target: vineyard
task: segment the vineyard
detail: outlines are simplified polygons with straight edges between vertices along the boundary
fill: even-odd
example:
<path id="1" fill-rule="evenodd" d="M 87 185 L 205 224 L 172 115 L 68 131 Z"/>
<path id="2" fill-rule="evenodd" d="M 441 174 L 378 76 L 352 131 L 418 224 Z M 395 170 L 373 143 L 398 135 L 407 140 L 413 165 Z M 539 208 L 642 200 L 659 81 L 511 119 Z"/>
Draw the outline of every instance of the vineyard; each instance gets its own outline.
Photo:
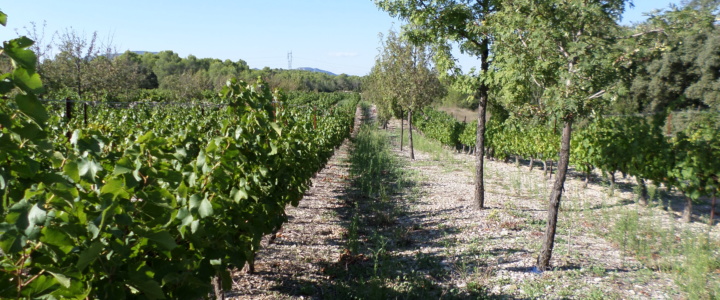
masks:
<path id="1" fill-rule="evenodd" d="M 663 130 L 666 126 L 663 120 L 637 116 L 610 116 L 593 119 L 573 136 L 570 162 L 580 172 L 585 173 L 587 182 L 593 169 L 598 169 L 609 177 L 613 189 L 617 173 L 636 177 L 640 192 L 640 202 L 647 204 L 647 180 L 657 187 L 664 186 L 676 189 L 687 197 L 688 213 L 692 210 L 692 203 L 703 197 L 715 199 L 719 187 L 720 161 L 720 137 L 717 133 L 720 127 L 720 119 L 687 125 L 684 129 L 669 136 Z M 538 124 L 515 118 L 508 118 L 501 122 L 496 118 L 489 121 L 486 128 L 486 144 L 488 157 L 504 160 L 514 157 L 517 163 L 521 159 L 529 161 L 529 167 L 533 167 L 535 159 L 539 159 L 547 169 L 547 164 L 557 160 L 560 141 L 559 128 L 545 124 Z M 476 122 L 467 123 L 458 121 L 450 115 L 428 107 L 412 121 L 425 135 L 453 149 L 469 150 L 475 148 Z M 685 219 L 691 220 L 688 214 Z"/>
<path id="2" fill-rule="evenodd" d="M 251 266 L 262 237 L 276 231 L 286 219 L 284 211 L 287 204 L 297 205 L 314 174 L 321 169 L 334 150 L 350 134 L 357 100 L 356 94 L 340 97 L 298 98 L 297 103 L 273 92 L 262 82 L 252 84 L 231 80 L 218 96 L 205 102 L 178 105 L 142 102 L 118 104 L 80 102 L 44 103 L 35 95 L 43 90 L 39 77 L 34 71 L 35 57 L 27 48 L 32 42 L 22 38 L 4 44 L 4 51 L 18 63 L 16 69 L 5 76 L 1 111 L 0 192 L 2 196 L 2 274 L 1 298 L 69 297 L 74 298 L 123 298 L 141 295 L 150 299 L 203 297 L 213 290 L 212 281 L 218 288 L 229 284 L 229 266 Z"/>
<path id="3" fill-rule="evenodd" d="M 0 299 L 89 299 L 320 298 L 324 299 L 633 298 L 716 299 L 720 293 L 716 199 L 720 185 L 720 115 L 699 101 L 695 112 L 677 102 L 652 112 L 603 115 L 617 97 L 621 69 L 630 74 L 631 57 L 598 55 L 609 40 L 592 30 L 565 34 L 573 18 L 535 24 L 518 12 L 530 8 L 539 20 L 565 10 L 583 17 L 581 26 L 613 21 L 622 1 L 587 14 L 576 6 L 545 3 L 525 7 L 522 0 L 499 8 L 483 1 L 477 41 L 464 32 L 449 33 L 433 22 L 408 37 L 392 32 L 366 82 L 361 102 L 360 80 L 334 85 L 332 93 L 277 90 L 261 78 L 249 83 L 231 75 L 223 88 L 192 91 L 193 98 L 171 102 L 167 89 L 83 99 L 81 84 L 71 93 L 67 86 L 50 93 L 31 39 L 24 36 L 2 43 L 0 96 Z M 432 107 L 450 86 L 435 67 L 455 68 L 444 45 L 421 45 L 411 39 L 442 39 L 444 35 L 471 40 L 462 49 L 479 56 L 482 72 L 454 79 L 464 95 L 478 101 L 479 121 L 462 122 Z M 375 1 L 380 8 L 418 22 L 429 15 L 391 1 Z M 308 89 L 313 83 L 300 75 L 294 79 Z M 463 12 L 445 21 L 455 22 L 473 14 Z M 48 95 L 71 95 L 75 98 L 47 99 Z M 5 27 L 8 17 L 0 11 L 0 23 Z M 496 72 L 488 75 L 490 57 Z"/>

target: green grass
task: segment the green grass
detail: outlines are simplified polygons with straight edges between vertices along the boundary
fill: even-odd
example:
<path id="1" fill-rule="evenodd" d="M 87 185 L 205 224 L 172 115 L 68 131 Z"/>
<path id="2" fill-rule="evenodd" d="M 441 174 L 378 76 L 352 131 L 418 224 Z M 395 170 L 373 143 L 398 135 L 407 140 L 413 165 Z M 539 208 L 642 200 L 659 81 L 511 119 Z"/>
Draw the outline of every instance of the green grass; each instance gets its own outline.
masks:
<path id="1" fill-rule="evenodd" d="M 619 213 L 618 217 L 610 231 L 606 233 L 606 237 L 617 243 L 624 252 L 634 255 L 643 265 L 651 270 L 662 271 L 672 274 L 679 287 L 691 299 L 716 299 L 720 297 L 720 276 L 716 275 L 720 267 L 720 255 L 717 250 L 720 245 L 718 241 L 710 239 L 706 233 L 697 233 L 676 228 L 672 225 L 675 220 L 670 220 L 670 226 L 663 224 L 660 220 L 665 216 L 658 216 L 655 209 L 642 209 L 642 211 L 632 210 L 619 212 L 615 210 L 605 210 L 605 214 Z"/>
<path id="2" fill-rule="evenodd" d="M 377 129 L 375 124 L 364 124 L 359 130 L 350 153 L 350 174 L 353 179 L 349 211 L 346 215 L 348 231 L 347 252 L 341 262 L 330 267 L 327 273 L 333 278 L 323 290 L 323 299 L 424 299 L 483 298 L 485 290 L 479 285 L 473 285 L 471 293 L 465 290 L 453 290 L 441 285 L 434 279 L 444 276 L 441 257 L 434 254 L 423 254 L 419 252 L 412 256 L 403 255 L 403 250 L 416 248 L 411 235 L 413 230 L 420 229 L 421 225 L 402 223 L 398 220 L 407 215 L 413 202 L 421 196 L 420 187 L 417 183 L 421 177 L 417 172 L 409 172 L 402 161 L 391 152 L 390 133 Z"/>

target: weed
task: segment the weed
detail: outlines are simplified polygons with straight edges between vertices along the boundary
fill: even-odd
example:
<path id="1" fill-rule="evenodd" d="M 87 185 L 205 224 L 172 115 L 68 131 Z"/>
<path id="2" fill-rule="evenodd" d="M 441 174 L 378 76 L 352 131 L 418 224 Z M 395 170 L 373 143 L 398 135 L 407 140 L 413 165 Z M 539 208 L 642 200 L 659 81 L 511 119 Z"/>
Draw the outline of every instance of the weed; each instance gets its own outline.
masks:
<path id="1" fill-rule="evenodd" d="M 600 266 L 594 265 L 590 267 L 590 270 L 595 276 L 600 277 L 604 276 L 606 272 L 606 269 Z"/>
<path id="2" fill-rule="evenodd" d="M 487 219 L 495 222 L 499 222 L 500 218 L 500 211 L 496 209 L 492 209 L 489 214 L 488 213 Z"/>
<path id="3" fill-rule="evenodd" d="M 539 298 L 545 294 L 546 285 L 550 284 L 546 281 L 541 279 L 536 280 L 528 279 L 523 282 L 520 286 L 523 293 L 529 298 Z"/>
<path id="4" fill-rule="evenodd" d="M 600 300 L 607 299 L 607 297 L 606 293 L 602 289 L 597 287 L 592 287 L 586 296 L 586 299 L 593 300 Z"/>

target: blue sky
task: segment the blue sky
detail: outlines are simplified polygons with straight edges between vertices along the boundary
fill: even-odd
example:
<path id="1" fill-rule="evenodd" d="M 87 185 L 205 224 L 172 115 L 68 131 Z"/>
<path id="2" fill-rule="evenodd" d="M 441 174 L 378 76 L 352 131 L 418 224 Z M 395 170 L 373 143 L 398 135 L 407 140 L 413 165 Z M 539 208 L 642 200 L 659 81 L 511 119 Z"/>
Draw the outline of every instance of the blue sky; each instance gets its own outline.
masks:
<path id="1" fill-rule="evenodd" d="M 282 0 L 270 1 L 248 0 L 238 1 L 220 0 L 203 2 L 182 0 L 172 1 L 133 0 L 117 1 L 79 0 L 67 1 L 35 0 L 31 1 L 10 1 L 0 5 L 0 9 L 8 15 L 8 29 L 0 29 L 0 40 L 7 40 L 16 36 L 14 28 L 24 35 L 24 27 L 33 22 L 40 24 L 46 22 L 46 43 L 50 40 L 51 33 L 72 27 L 75 31 L 89 35 L 96 31 L 103 40 L 111 39 L 118 51 L 131 50 L 160 51 L 173 50 L 183 57 L 191 54 L 201 58 L 207 57 L 236 60 L 243 59 L 253 68 L 288 68 L 287 52 L 293 51 L 293 67 L 315 67 L 339 74 L 364 75 L 368 73 L 378 52 L 379 41 L 378 34 L 386 32 L 391 28 L 399 29 L 400 22 L 379 11 L 371 0 Z M 667 8 L 669 3 L 678 3 L 678 0 L 634 0 L 635 8 L 628 10 L 623 19 L 624 24 L 644 19 L 641 14 L 659 8 Z M 476 63 L 473 58 L 462 57 L 460 63 L 466 71 Z"/>

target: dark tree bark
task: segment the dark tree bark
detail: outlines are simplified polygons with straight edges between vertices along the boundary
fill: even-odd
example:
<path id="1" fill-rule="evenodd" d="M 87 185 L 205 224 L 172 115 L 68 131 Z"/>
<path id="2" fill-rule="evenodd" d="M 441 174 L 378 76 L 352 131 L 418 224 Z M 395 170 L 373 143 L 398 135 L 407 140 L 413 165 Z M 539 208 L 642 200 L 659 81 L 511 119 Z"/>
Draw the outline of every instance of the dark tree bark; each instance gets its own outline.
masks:
<path id="1" fill-rule="evenodd" d="M 539 271 L 544 271 L 548 269 L 552 255 L 554 244 L 554 240 L 556 232 L 557 219 L 565 180 L 569 162 L 572 120 L 566 120 L 563 130 L 561 143 L 560 156 L 556 178 L 550 198 L 549 203 L 547 224 L 543 246 L 537 261 L 536 266 Z"/>
<path id="2" fill-rule="evenodd" d="M 609 173 L 611 178 L 610 183 L 610 195 L 614 195 L 616 179 L 615 178 L 615 171 L 613 171 Z"/>
<path id="3" fill-rule="evenodd" d="M 638 196 L 638 203 L 643 206 L 647 206 L 648 204 L 648 194 L 647 187 L 645 183 L 645 180 L 641 178 L 636 176 L 636 180 L 638 185 L 640 194 Z"/>
<path id="4" fill-rule="evenodd" d="M 554 161 L 552 160 L 550 160 L 549 167 L 548 179 L 552 179 L 553 169 Z"/>
<path id="5" fill-rule="evenodd" d="M 412 126 L 412 110 L 408 110 L 408 127 L 409 137 L 410 155 L 411 159 L 415 160 L 414 153 L 413 139 Z"/>
<path id="6" fill-rule="evenodd" d="M 486 128 L 485 124 L 486 120 L 486 115 L 488 96 L 488 86 L 482 82 L 478 89 L 478 96 L 479 100 L 477 130 L 476 136 L 475 159 L 476 168 L 475 177 L 475 204 L 478 209 L 484 208 L 484 192 L 485 192 L 483 175 L 484 171 L 485 142 L 484 135 Z M 483 39 L 481 46 L 481 70 L 485 73 L 489 68 L 489 63 L 488 59 L 489 51 L 489 43 L 488 39 Z"/>
<path id="7" fill-rule="evenodd" d="M 715 214 L 716 200 L 716 194 L 717 193 L 713 192 L 712 197 L 711 207 L 709 223 L 711 226 L 713 223 L 713 222 Z"/>

